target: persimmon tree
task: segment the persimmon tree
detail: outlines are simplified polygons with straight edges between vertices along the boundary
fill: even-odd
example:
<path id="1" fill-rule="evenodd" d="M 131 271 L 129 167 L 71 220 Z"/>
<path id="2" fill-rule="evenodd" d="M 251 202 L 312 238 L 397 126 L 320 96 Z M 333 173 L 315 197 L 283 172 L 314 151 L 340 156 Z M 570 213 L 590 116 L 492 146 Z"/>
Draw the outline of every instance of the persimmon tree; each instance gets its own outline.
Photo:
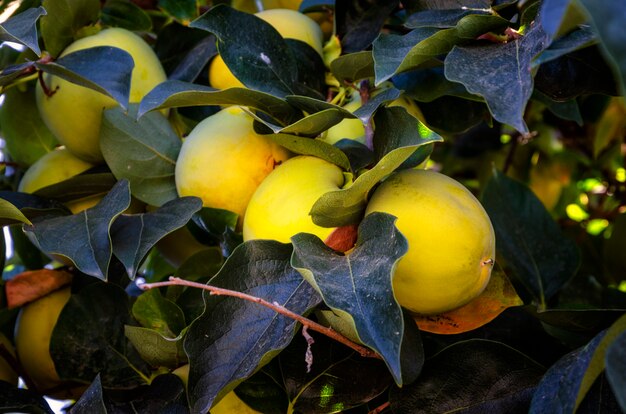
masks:
<path id="1" fill-rule="evenodd" d="M 219 402 L 235 396 L 244 407 L 264 413 L 626 412 L 626 101 L 626 4 L 620 2 L 536 0 L 282 1 L 0 0 L 4 20 L 0 24 L 0 132 L 4 143 L 1 200 L 3 290 L 0 313 L 0 411 L 52 412 L 47 398 L 69 398 L 67 409 L 73 412 L 223 412 Z M 295 155 L 315 156 L 340 167 L 346 183 L 321 195 L 307 213 L 317 226 L 334 229 L 326 240 L 302 231 L 286 242 L 242 239 L 241 217 L 231 211 L 204 205 L 200 196 L 178 196 L 175 178 L 177 158 L 186 136 L 202 121 L 230 104 L 239 106 L 253 119 L 254 131 Z M 417 315 L 398 305 L 392 283 L 395 267 L 410 247 L 389 213 L 363 215 L 370 195 L 395 170 L 430 168 L 458 180 L 479 199 L 494 227 L 497 255 L 483 264 L 494 267 L 484 293 L 462 307 L 434 315 Z M 41 111 L 40 97 L 62 92 L 50 82 L 52 76 L 108 97 L 95 130 L 103 160 L 27 194 L 18 188 L 28 168 L 61 144 L 44 117 L 59 116 L 69 125 L 81 123 L 79 103 Z M 114 26 L 138 34 L 155 53 L 167 76 L 138 101 L 131 97 L 131 73 L 138 64 L 122 46 L 88 47 L 63 55 L 68 45 Z M 69 287 L 71 294 L 51 327 L 35 326 L 29 333 L 50 330 L 42 355 L 13 352 L 21 312 L 47 295 Z M 253 14 L 263 8 L 292 8 L 313 19 L 323 35 L 323 54 L 305 42 L 282 36 L 271 24 Z M 28 359 L 51 358 L 57 382 L 46 386 L 24 367 Z M 209 81 L 209 67 L 218 56 L 241 85 L 219 89 Z M 327 131 L 347 120 L 361 129 L 359 141 L 340 129 L 338 141 L 326 141 Z M 70 209 L 71 202 L 91 200 L 84 210 Z M 412 246 L 445 251 L 447 245 Z"/>

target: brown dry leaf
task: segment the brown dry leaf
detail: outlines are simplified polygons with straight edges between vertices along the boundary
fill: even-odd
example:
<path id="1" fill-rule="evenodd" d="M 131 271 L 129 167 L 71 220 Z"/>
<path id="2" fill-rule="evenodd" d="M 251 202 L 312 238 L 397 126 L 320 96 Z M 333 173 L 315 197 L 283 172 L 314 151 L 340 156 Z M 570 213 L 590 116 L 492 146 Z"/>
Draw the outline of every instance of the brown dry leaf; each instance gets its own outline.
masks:
<path id="1" fill-rule="evenodd" d="M 344 253 L 353 248 L 356 242 L 358 234 L 358 224 L 354 224 L 336 228 L 324 241 L 326 245 L 336 251 Z"/>
<path id="2" fill-rule="evenodd" d="M 490 280 L 486 288 L 480 296 L 464 306 L 448 312 L 436 315 L 412 315 L 420 330 L 439 334 L 457 334 L 467 332 L 478 328 L 491 321 L 507 308 L 524 305 L 506 275 L 502 271 L 494 269 Z"/>
<path id="3" fill-rule="evenodd" d="M 72 279 L 72 274 L 67 271 L 44 269 L 29 271 L 22 272 L 6 282 L 5 289 L 7 300 L 7 306 L 9 309 L 16 308 L 40 298 L 70 283 Z"/>

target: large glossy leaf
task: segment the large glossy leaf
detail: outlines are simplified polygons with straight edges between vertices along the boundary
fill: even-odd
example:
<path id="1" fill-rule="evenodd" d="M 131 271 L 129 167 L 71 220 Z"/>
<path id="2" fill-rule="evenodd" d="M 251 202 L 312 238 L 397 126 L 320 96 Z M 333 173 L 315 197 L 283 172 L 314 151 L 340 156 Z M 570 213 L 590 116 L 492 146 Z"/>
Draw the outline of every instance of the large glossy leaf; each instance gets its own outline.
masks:
<path id="1" fill-rule="evenodd" d="M 626 411 L 626 332 L 622 332 L 618 338 L 611 344 L 606 354 L 606 373 L 610 384 L 617 399 L 622 411 Z"/>
<path id="2" fill-rule="evenodd" d="M 58 56 L 66 46 L 76 39 L 77 32 L 83 27 L 97 22 L 100 10 L 100 1 L 96 0 L 43 0 L 42 5 L 48 14 L 41 19 L 41 33 L 46 50 L 54 57 Z"/>
<path id="3" fill-rule="evenodd" d="M 153 211 L 134 215 L 122 215 L 115 220 L 110 229 L 113 253 L 125 266 L 128 276 L 133 279 L 141 262 L 145 258 L 149 251 L 157 242 L 168 234 L 182 227 L 191 219 L 192 215 L 202 209 L 202 201 L 196 197 L 176 198 Z"/>
<path id="4" fill-rule="evenodd" d="M 205 295 L 205 312 L 190 325 L 185 340 L 185 350 L 190 358 L 189 397 L 193 413 L 204 413 L 218 400 L 280 352 L 292 339 L 297 326 L 295 321 L 249 301 L 226 296 Z M 321 300 L 315 291 L 290 264 L 292 245 L 265 240 L 248 241 L 236 248 L 217 275 L 210 280 L 210 284 L 250 294 L 278 304 L 299 314 L 305 313 L 318 304 Z"/>
<path id="5" fill-rule="evenodd" d="M 522 37 L 503 44 L 498 43 L 484 46 L 471 46 L 463 47 L 455 46 L 445 59 L 445 75 L 449 80 L 462 83 L 469 92 L 482 96 L 486 101 L 491 113 L 496 120 L 509 125 L 523 133 L 528 133 L 528 128 L 523 118 L 525 108 L 533 89 L 533 81 L 531 69 L 532 59 L 549 45 L 549 38 L 540 25 L 534 25 Z M 491 76 L 483 76 L 489 72 Z"/>
<path id="6" fill-rule="evenodd" d="M 626 30 L 623 23 L 623 16 L 626 15 L 626 4 L 619 2 L 614 4 L 610 3 L 585 0 L 580 1 L 591 16 L 594 28 L 599 37 L 603 52 L 606 59 L 613 67 L 616 79 L 620 85 L 620 92 L 623 97 L 626 93 Z"/>
<path id="7" fill-rule="evenodd" d="M 539 381 L 544 371 L 543 367 L 517 350 L 498 342 L 474 339 L 458 342 L 444 349 L 426 362 L 421 375 L 413 384 L 399 389 L 391 389 L 390 398 L 392 412 L 417 414 L 454 412 L 465 413 L 516 413 L 526 412 L 534 388 Z"/>
<path id="8" fill-rule="evenodd" d="M 218 50 L 222 58 L 235 77 L 249 88 L 280 97 L 296 93 L 294 88 L 297 81 L 297 63 L 281 35 L 270 24 L 255 16 L 223 5 L 214 7 L 190 24 L 190 27 L 202 29 L 213 33 L 218 39 Z M 240 30 L 243 26 L 247 30 Z"/>
<path id="9" fill-rule="evenodd" d="M 575 350 L 565 355 L 551 367 L 548 370 L 536 389 L 529 412 L 535 414 L 561 412 L 574 412 L 577 402 L 580 387 L 587 369 L 595 351 L 607 332 L 603 331 L 585 346 Z"/>
<path id="10" fill-rule="evenodd" d="M 330 66 L 331 71 L 338 81 L 343 82 L 354 82 L 366 78 L 374 77 L 374 60 L 371 51 L 362 51 L 343 55 L 333 60 Z"/>
<path id="11" fill-rule="evenodd" d="M 130 193 L 127 180 L 118 182 L 108 194 L 95 206 L 77 214 L 34 221 L 32 226 L 25 226 L 25 230 L 33 242 L 43 251 L 49 254 L 55 254 L 65 257 L 73 262 L 79 270 L 89 275 L 105 280 L 107 276 L 108 270 L 112 255 L 112 245 L 109 233 L 113 222 L 130 204 Z"/>
<path id="12" fill-rule="evenodd" d="M 77 293 L 72 295 L 62 311 L 54 328 L 50 345 L 50 352 L 60 377 L 88 383 L 99 373 L 104 386 L 111 388 L 122 388 L 143 383 L 148 367 L 138 356 L 136 352 L 128 342 L 124 334 L 124 326 L 131 323 L 129 298 L 123 289 L 111 283 L 98 282 L 85 287 Z"/>
<path id="13" fill-rule="evenodd" d="M 214 105 L 240 105 L 250 107 L 264 112 L 285 125 L 295 122 L 298 118 L 298 112 L 284 100 L 266 93 L 245 88 L 231 88 L 224 90 L 217 90 L 206 86 L 179 81 L 166 81 L 158 85 L 143 98 L 140 104 L 137 117 L 141 117 L 146 113 L 153 110 L 175 107 Z"/>
<path id="14" fill-rule="evenodd" d="M 10 88 L 4 94 L 4 101 L 0 107 L 0 124 L 2 131 L 2 136 L 5 141 L 6 150 L 12 161 L 28 166 L 53 149 L 57 144 L 57 140 L 52 133 L 45 125 L 36 106 L 34 84 L 30 84 L 24 91 L 19 88 Z M 14 114 L 20 113 L 19 117 Z"/>
<path id="15" fill-rule="evenodd" d="M 120 108 L 113 108 L 104 111 L 103 119 L 100 132 L 100 146 L 105 160 L 117 179 L 127 179 L 134 197 L 150 205 L 159 206 L 178 197 L 174 176 L 176 160 L 181 147 L 181 141 L 169 122 L 160 112 L 151 112 L 137 120 L 132 111 L 128 113 Z"/>
<path id="16" fill-rule="evenodd" d="M 405 325 L 401 308 L 394 298 L 391 281 L 395 265 L 408 249 L 407 241 L 395 227 L 395 217 L 382 213 L 376 213 L 365 218 L 359 228 L 358 239 L 354 250 L 345 255 L 339 254 L 325 245 L 323 241 L 311 234 L 301 233 L 291 237 L 294 248 L 292 264 L 302 275 L 321 295 L 325 303 L 337 316 L 353 326 L 360 341 L 381 355 L 397 384 L 401 386 L 404 381 L 400 356 L 405 329 Z"/>
<path id="17" fill-rule="evenodd" d="M 29 9 L 11 18 L 0 25 L 0 41 L 6 41 L 15 42 L 26 46 L 38 55 L 42 54 L 38 43 L 37 22 L 41 16 L 46 15 L 46 11 L 42 6 Z"/>
<path id="18" fill-rule="evenodd" d="M 509 22 L 497 16 L 478 14 L 471 14 L 459 20 L 455 27 L 442 30 L 432 27 L 420 27 L 413 30 L 406 35 L 384 34 L 379 35 L 373 45 L 373 54 L 375 63 L 376 79 L 376 84 L 380 84 L 395 74 L 417 68 L 421 64 L 432 58 L 448 53 L 453 46 L 473 39 L 487 32 L 505 28 Z"/>
<path id="19" fill-rule="evenodd" d="M 310 368 L 303 359 L 307 351 L 307 340 L 302 336 L 297 336 L 287 348 L 280 354 L 279 361 L 285 387 L 292 406 L 295 412 L 305 413 L 336 412 L 339 408 L 343 411 L 368 402 L 375 398 L 392 384 L 393 380 L 385 364 L 379 360 L 361 357 L 352 350 L 325 336 L 308 331 L 314 341 L 310 349 L 313 356 Z"/>
<path id="20" fill-rule="evenodd" d="M 44 72 L 57 76 L 75 84 L 92 89 L 110 97 L 125 109 L 128 107 L 130 88 L 131 75 L 134 65 L 134 60 L 129 53 L 119 48 L 107 46 L 99 46 L 72 52 L 53 62 L 45 63 L 36 63 L 37 68 Z"/>
<path id="21" fill-rule="evenodd" d="M 413 154 L 422 147 L 442 140 L 440 136 L 431 131 L 404 109 L 399 107 L 378 109 L 374 118 L 376 129 L 374 138 L 376 151 L 379 160 L 375 166 L 362 174 L 348 188 L 325 193 L 313 206 L 310 214 L 316 224 L 327 227 L 334 227 L 357 223 L 361 217 L 369 191 L 379 182 L 399 167 Z"/>
<path id="22" fill-rule="evenodd" d="M 497 250 L 504 260 L 506 265 L 511 268 L 512 274 L 526 289 L 541 309 L 545 309 L 547 302 L 576 272 L 580 259 L 578 249 L 572 241 L 564 236 L 556 223 L 536 196 L 526 186 L 495 171 L 486 186 L 481 200 L 493 224 L 497 241 Z"/>
<path id="23" fill-rule="evenodd" d="M 342 49 L 344 53 L 350 53 L 362 51 L 367 48 L 380 32 L 385 22 L 391 13 L 398 5 L 400 1 L 394 0 L 384 2 L 378 1 L 352 2 L 354 1 L 341 1 L 335 2 L 335 26 L 337 35 L 341 40 Z"/>

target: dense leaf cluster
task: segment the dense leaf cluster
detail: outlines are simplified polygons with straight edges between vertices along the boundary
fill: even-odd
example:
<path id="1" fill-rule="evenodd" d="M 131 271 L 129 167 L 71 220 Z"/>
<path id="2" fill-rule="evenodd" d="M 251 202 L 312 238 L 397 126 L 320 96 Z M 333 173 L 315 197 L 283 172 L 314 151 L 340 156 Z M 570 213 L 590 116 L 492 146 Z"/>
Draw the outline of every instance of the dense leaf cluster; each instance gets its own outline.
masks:
<path id="1" fill-rule="evenodd" d="M 230 1 L 24 0 L 0 26 L 0 94 L 0 131 L 5 140 L 0 219 L 14 254 L 2 257 L 4 284 L 28 269 L 61 268 L 73 274 L 72 295 L 54 329 L 50 350 L 60 377 L 87 387 L 72 412 L 204 412 L 231 391 L 262 413 L 383 412 L 400 413 L 473 412 L 626 412 L 626 172 L 625 168 L 626 6 L 623 2 L 513 0 L 303 1 L 298 9 L 328 26 L 324 60 L 306 43 L 282 38 L 269 24 L 251 14 L 260 2 Z M 497 231 L 497 279 L 512 284 L 517 306 L 505 305 L 494 319 L 471 314 L 482 326 L 462 333 L 451 314 L 443 333 L 422 329 L 394 299 L 391 281 L 395 264 L 409 249 L 389 214 L 362 215 L 370 192 L 392 172 L 426 163 L 459 180 L 479 196 Z M 318 156 L 342 168 L 350 185 L 323 195 L 309 212 L 318 226 L 358 230 L 353 249 L 339 253 L 311 234 L 299 233 L 287 244 L 266 240 L 242 242 L 234 212 L 203 207 L 198 197 L 178 197 L 173 176 L 182 138 L 200 121 L 226 105 L 241 105 L 255 118 L 255 129 L 294 153 Z M 55 137 L 40 123 L 33 86 L 44 72 L 111 96 L 120 106 L 104 111 L 99 142 L 106 163 L 30 195 L 15 190 L 26 168 L 57 145 Z M 128 52 L 112 47 L 96 47 L 58 57 L 69 43 L 111 25 L 139 32 L 152 46 L 169 76 L 136 104 L 129 104 L 130 76 L 134 63 Z M 177 285 L 143 292 L 135 282 L 162 282 L 170 275 L 251 295 L 322 323 L 330 321 L 343 335 L 377 353 L 370 359 L 257 303 Z M 0 380 L 0 410 L 51 412 L 41 389 L 19 389 Z M 179 229 L 186 229 L 203 248 L 176 267 L 166 261 L 158 243 Z M 360 119 L 366 127 L 365 145 L 343 139 L 334 146 L 314 138 L 346 119 Z M 220 90 L 210 86 L 206 69 L 217 52 L 245 87 Z M 64 202 L 106 193 L 97 206 L 72 215 Z M 0 330 L 11 337 L 19 308 L 1 307 Z M 340 106 L 346 90 L 357 91 L 364 104 L 353 113 Z M 170 372 L 187 363 L 191 363 L 188 387 Z M 151 206 L 140 213 L 128 214 L 132 199 Z M 14 3 L 0 0 L 0 10 L 7 11 Z"/>

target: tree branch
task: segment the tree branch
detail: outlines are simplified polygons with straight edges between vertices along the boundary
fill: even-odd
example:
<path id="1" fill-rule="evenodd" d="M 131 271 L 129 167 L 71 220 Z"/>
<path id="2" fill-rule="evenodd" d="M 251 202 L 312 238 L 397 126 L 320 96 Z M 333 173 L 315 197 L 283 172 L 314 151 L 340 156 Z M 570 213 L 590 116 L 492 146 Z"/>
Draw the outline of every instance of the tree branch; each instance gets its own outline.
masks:
<path id="1" fill-rule="evenodd" d="M 355 343 L 331 328 L 321 325 L 286 308 L 275 302 L 271 303 L 261 298 L 240 292 L 195 282 L 189 281 L 175 277 L 170 277 L 168 281 L 164 282 L 137 284 L 142 289 L 149 289 L 168 286 L 185 286 L 197 288 L 209 291 L 211 295 L 219 295 L 235 297 L 259 304 L 275 311 L 280 314 L 295 320 L 299 322 L 308 329 L 316 331 L 325 335 L 347 346 L 356 351 L 363 357 L 382 359 L 380 355 L 370 349 Z"/>

